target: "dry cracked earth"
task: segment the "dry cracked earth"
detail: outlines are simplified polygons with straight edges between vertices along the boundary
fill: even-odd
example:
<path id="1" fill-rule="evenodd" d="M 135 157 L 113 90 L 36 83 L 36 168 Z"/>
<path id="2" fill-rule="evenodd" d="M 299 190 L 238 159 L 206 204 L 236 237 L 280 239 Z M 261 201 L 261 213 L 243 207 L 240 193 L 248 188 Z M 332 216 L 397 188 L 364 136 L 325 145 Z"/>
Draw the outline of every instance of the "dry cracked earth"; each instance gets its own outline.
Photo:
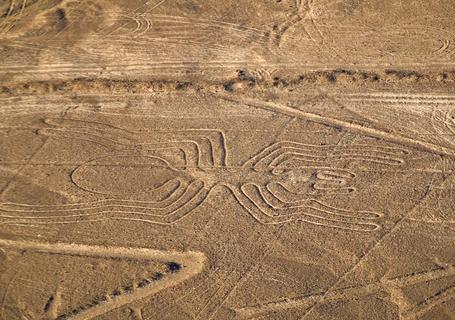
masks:
<path id="1" fill-rule="evenodd" d="M 0 0 L 0 320 L 68 319 L 129 320 L 199 319 L 206 320 L 272 319 L 455 320 L 455 8 L 451 0 Z"/>

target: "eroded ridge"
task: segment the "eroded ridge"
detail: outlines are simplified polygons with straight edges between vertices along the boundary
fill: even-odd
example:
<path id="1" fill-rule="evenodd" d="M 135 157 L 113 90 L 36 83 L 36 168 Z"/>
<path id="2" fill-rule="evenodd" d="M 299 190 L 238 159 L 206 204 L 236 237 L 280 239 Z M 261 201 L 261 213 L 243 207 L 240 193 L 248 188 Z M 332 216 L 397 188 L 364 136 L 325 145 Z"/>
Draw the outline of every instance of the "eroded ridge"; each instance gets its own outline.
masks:
<path id="1" fill-rule="evenodd" d="M 54 309 L 55 319 L 69 319 L 74 320 L 91 319 L 150 296 L 162 290 L 179 284 L 198 274 L 203 270 L 206 259 L 205 255 L 200 252 L 183 252 L 165 251 L 143 248 L 110 247 L 90 245 L 59 243 L 52 244 L 48 243 L 41 243 L 29 241 L 17 241 L 0 239 L 0 247 L 16 250 L 22 250 L 45 253 L 82 256 L 91 257 L 100 257 L 139 260 L 145 260 L 166 263 L 169 271 L 164 274 L 158 273 L 151 274 L 150 277 L 142 279 L 125 288 L 120 288 L 105 296 L 94 299 L 91 303 L 79 307 L 65 314 L 59 314 Z"/>
<path id="2" fill-rule="evenodd" d="M 107 149 L 107 154 L 77 166 L 70 174 L 71 184 L 97 200 L 56 205 L 41 205 L 6 202 L 0 204 L 1 223 L 20 225 L 59 224 L 100 221 L 109 219 L 168 225 L 176 223 L 201 206 L 215 187 L 227 187 L 240 205 L 259 223 L 266 225 L 280 224 L 301 221 L 321 226 L 360 231 L 373 231 L 380 228 L 379 220 L 384 217 L 382 213 L 338 208 L 322 201 L 321 196 L 328 194 L 348 194 L 357 191 L 354 184 L 356 173 L 344 168 L 347 162 L 353 162 L 386 166 L 402 166 L 410 150 L 389 146 L 356 144 L 348 145 L 319 145 L 305 144 L 292 141 L 281 141 L 266 147 L 241 165 L 231 165 L 228 159 L 229 149 L 226 143 L 225 133 L 221 130 L 198 129 L 169 131 L 134 132 L 109 124 L 76 119 L 60 120 L 48 118 L 44 120 L 47 127 L 38 130 L 39 134 L 56 139 L 67 139 L 85 141 Z M 148 185 L 138 185 L 136 179 L 140 175 Z"/>

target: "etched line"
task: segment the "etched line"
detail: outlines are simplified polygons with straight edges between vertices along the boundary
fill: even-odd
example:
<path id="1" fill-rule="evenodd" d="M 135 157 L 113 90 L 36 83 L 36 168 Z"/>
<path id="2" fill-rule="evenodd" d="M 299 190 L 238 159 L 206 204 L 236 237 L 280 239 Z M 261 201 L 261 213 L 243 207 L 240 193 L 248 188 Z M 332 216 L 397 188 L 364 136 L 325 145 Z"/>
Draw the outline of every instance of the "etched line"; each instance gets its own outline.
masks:
<path id="1" fill-rule="evenodd" d="M 328 302 L 349 300 L 361 298 L 382 291 L 388 292 L 392 289 L 400 289 L 420 284 L 425 285 L 427 282 L 454 276 L 455 272 L 454 266 L 453 266 L 407 275 L 391 279 L 380 279 L 379 281 L 360 286 L 348 287 L 335 289 L 328 293 L 323 292 L 297 297 L 284 299 L 255 306 L 244 307 L 235 309 L 236 313 L 236 319 L 252 319 L 272 313 L 294 308 L 305 308 L 310 307 L 317 302 Z M 416 316 L 421 315 L 435 305 L 429 302 L 419 306 L 411 306 L 410 310 L 406 311 L 403 315 L 406 319 L 412 319 Z M 453 287 L 449 287 L 444 293 L 444 297 L 437 302 L 442 303 L 447 300 L 450 296 L 453 296 Z"/>
<path id="2" fill-rule="evenodd" d="M 435 154 L 449 156 L 455 156 L 455 151 L 447 148 L 430 143 L 409 138 L 394 134 L 390 132 L 380 130 L 354 123 L 349 122 L 304 111 L 290 107 L 285 105 L 248 98 L 239 98 L 228 95 L 222 95 L 220 96 L 226 100 L 258 108 L 295 117 L 301 118 L 329 126 L 343 128 L 349 131 L 366 135 L 372 137 L 379 138 L 383 140 L 424 150 Z"/>
<path id="3" fill-rule="evenodd" d="M 403 148 L 360 144 L 338 145 L 315 145 L 299 143 L 292 141 L 280 141 L 264 148 L 239 166 L 230 166 L 225 134 L 221 130 L 197 129 L 170 131 L 136 132 L 100 122 L 75 119 L 59 119 L 45 118 L 44 123 L 51 127 L 38 132 L 59 139 L 66 139 L 86 141 L 107 146 L 112 150 L 109 155 L 96 158 L 77 166 L 70 174 L 70 181 L 82 192 L 91 196 L 95 195 L 97 200 L 56 205 L 41 205 L 5 202 L 0 204 L 0 224 L 22 226 L 31 225 L 64 224 L 114 220 L 166 225 L 177 223 L 202 205 L 216 187 L 227 187 L 241 206 L 259 223 L 266 225 L 280 224 L 300 221 L 323 227 L 329 227 L 353 231 L 375 231 L 381 228 L 380 221 L 383 217 L 382 213 L 359 210 L 352 211 L 332 206 L 319 200 L 320 196 L 327 194 L 347 194 L 358 191 L 353 185 L 356 174 L 344 168 L 346 161 L 356 161 L 400 167 L 411 151 Z M 157 155 L 156 151 L 164 147 L 184 153 L 184 165 L 174 165 L 176 154 Z M 187 147 L 189 141 L 195 148 L 192 154 Z M 137 180 L 144 181 L 144 185 L 138 184 Z M 338 161 L 340 168 L 335 167 Z"/>

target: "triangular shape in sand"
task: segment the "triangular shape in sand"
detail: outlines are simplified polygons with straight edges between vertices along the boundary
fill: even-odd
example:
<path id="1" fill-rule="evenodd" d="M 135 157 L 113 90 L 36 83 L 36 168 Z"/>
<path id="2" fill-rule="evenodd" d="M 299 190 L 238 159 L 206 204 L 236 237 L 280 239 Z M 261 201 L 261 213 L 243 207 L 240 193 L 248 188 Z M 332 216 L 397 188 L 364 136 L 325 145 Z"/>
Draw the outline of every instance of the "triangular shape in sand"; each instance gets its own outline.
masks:
<path id="1" fill-rule="evenodd" d="M 5 249 L 0 265 L 3 272 L 0 279 L 2 290 L 0 298 L 3 302 L 0 311 L 1 316 L 6 318 L 17 317 L 31 319 L 91 319 L 115 309 L 122 307 L 178 284 L 201 272 L 206 257 L 200 252 L 180 252 L 164 251 L 142 248 L 110 247 L 60 243 L 53 244 L 24 241 L 0 240 L 0 248 Z"/>

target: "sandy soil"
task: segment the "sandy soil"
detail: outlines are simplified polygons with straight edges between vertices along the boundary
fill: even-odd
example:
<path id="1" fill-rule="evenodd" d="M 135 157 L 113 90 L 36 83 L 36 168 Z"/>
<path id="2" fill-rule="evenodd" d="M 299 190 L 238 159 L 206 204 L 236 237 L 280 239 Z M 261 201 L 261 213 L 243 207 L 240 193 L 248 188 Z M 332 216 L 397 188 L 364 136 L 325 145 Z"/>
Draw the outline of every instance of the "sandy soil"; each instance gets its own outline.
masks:
<path id="1" fill-rule="evenodd" d="M 297 319 L 435 320 L 455 319 L 455 204 L 455 6 L 447 0 L 259 0 L 225 1 L 207 0 L 0 0 L 0 320 L 113 319 L 149 320 L 156 319 Z"/>

